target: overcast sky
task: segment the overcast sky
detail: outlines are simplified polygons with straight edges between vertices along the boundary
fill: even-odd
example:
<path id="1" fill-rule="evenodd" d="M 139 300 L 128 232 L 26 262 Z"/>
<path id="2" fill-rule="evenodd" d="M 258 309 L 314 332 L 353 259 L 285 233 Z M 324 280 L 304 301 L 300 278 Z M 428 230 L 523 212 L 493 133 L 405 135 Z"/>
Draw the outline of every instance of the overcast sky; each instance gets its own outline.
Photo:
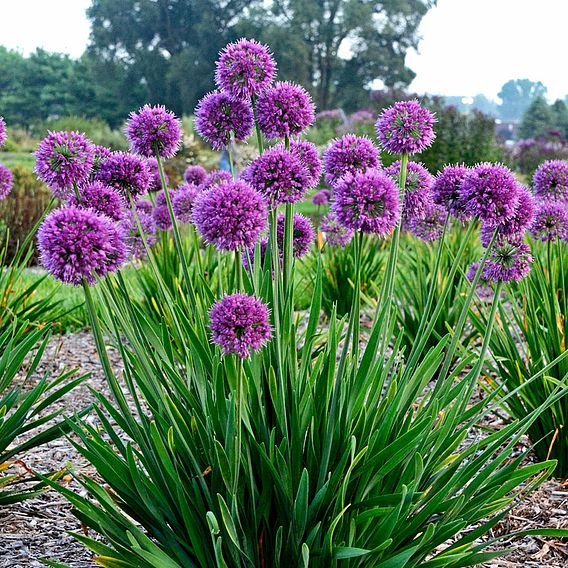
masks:
<path id="1" fill-rule="evenodd" d="M 423 20 L 420 29 L 422 39 L 418 53 L 409 53 L 406 63 L 418 74 L 411 87 L 414 91 L 438 94 L 471 96 L 481 92 L 494 99 L 503 83 L 512 78 L 525 78 L 542 81 L 548 88 L 549 98 L 563 97 L 568 94 L 567 55 L 568 0 L 438 0 L 438 6 L 430 11 Z M 50 51 L 65 52 L 77 57 L 85 50 L 90 29 L 84 13 L 91 0 L 0 0 L 0 45 L 18 49 L 27 54 L 38 46 Z"/>

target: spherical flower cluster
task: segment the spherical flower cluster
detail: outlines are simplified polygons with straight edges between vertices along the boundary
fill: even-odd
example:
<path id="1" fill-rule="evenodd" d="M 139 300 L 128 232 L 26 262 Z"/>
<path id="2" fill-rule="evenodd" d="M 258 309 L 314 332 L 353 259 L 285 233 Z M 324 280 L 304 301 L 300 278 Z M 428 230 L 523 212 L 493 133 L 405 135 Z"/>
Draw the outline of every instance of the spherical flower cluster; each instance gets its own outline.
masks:
<path id="1" fill-rule="evenodd" d="M 137 207 L 136 213 L 131 210 L 127 211 L 124 218 L 119 222 L 126 235 L 125 240 L 129 255 L 135 258 L 143 257 L 146 253 L 145 240 L 148 247 L 151 248 L 155 242 L 155 236 L 156 227 L 151 212 L 149 213 L 144 210 Z"/>
<path id="2" fill-rule="evenodd" d="M 231 173 L 227 171 L 221 170 L 214 170 L 207 174 L 202 183 L 198 187 L 201 191 L 206 190 L 211 188 L 222 183 L 233 180 Z"/>
<path id="3" fill-rule="evenodd" d="M 13 186 L 13 175 L 10 169 L 0 163 L 0 201 L 5 199 L 11 191 Z"/>
<path id="4" fill-rule="evenodd" d="M 274 206 L 284 203 L 293 203 L 299 201 L 304 195 L 307 190 L 310 177 L 306 168 L 295 154 L 279 147 L 275 147 L 266 151 L 252 162 L 242 173 L 241 177 L 248 182 Z"/>
<path id="5" fill-rule="evenodd" d="M 90 179 L 94 179 L 98 170 L 99 172 L 101 162 L 105 159 L 111 156 L 113 152 L 109 149 L 101 145 L 94 145 L 94 158 L 93 165 L 90 176 Z"/>
<path id="6" fill-rule="evenodd" d="M 122 197 L 117 190 L 98 181 L 93 181 L 81 185 L 79 189 L 80 200 L 79 202 L 75 193 L 71 193 L 68 200 L 69 205 L 82 208 L 89 208 L 98 213 L 105 215 L 114 221 L 118 221 L 123 218 L 125 211 L 124 212 L 125 203 Z"/>
<path id="7" fill-rule="evenodd" d="M 236 42 L 230 43 L 221 51 L 220 56 L 216 64 L 215 81 L 219 88 L 238 98 L 250 98 L 261 93 L 269 87 L 273 80 L 276 72 L 276 64 L 268 48 L 254 40 L 242 38 Z"/>
<path id="8" fill-rule="evenodd" d="M 134 197 L 146 193 L 150 185 L 150 174 L 145 160 L 135 155 L 124 152 L 114 152 L 111 156 L 101 161 L 99 171 L 95 174 L 95 179 L 117 189 L 127 200 L 130 195 Z"/>
<path id="9" fill-rule="evenodd" d="M 161 105 L 153 106 L 146 104 L 136 112 L 131 113 L 125 129 L 132 151 L 146 157 L 152 157 L 158 155 L 167 158 L 173 156 L 177 151 L 181 142 L 182 132 L 181 123 L 172 112 L 167 110 Z"/>
<path id="10" fill-rule="evenodd" d="M 164 190 L 161 190 L 155 194 L 155 205 L 158 206 L 167 206 L 167 199 Z M 171 201 L 173 201 L 175 194 L 177 190 L 168 189 L 168 194 L 169 196 Z"/>
<path id="11" fill-rule="evenodd" d="M 156 228 L 163 231 L 167 231 L 172 228 L 173 225 L 170 213 L 168 207 L 164 204 L 160 205 L 156 204 L 152 211 L 152 218 Z"/>
<path id="12" fill-rule="evenodd" d="M 463 165 L 448 165 L 440 172 L 435 177 L 431 187 L 432 196 L 435 203 L 443 207 L 452 215 L 460 221 L 467 221 L 470 217 L 465 210 L 465 205 L 460 197 L 460 187 L 469 169 Z"/>
<path id="13" fill-rule="evenodd" d="M 207 175 L 206 169 L 199 165 L 189 165 L 186 169 L 183 175 L 185 182 L 193 184 L 197 186 L 203 183 Z"/>
<path id="14" fill-rule="evenodd" d="M 192 219 L 197 229 L 207 243 L 215 245 L 220 250 L 233 250 L 250 247 L 257 241 L 260 235 L 267 227 L 268 212 L 262 196 L 244 181 L 239 180 L 223 183 L 198 196 L 193 205 Z"/>
<path id="15" fill-rule="evenodd" d="M 551 160 L 545 162 L 538 167 L 533 176 L 533 188 L 535 196 L 538 200 L 549 199 L 553 200 L 568 201 L 568 162 L 560 160 Z"/>
<path id="16" fill-rule="evenodd" d="M 327 184 L 333 185 L 343 176 L 349 173 L 354 173 L 364 171 L 370 168 L 376 168 L 381 165 L 378 150 L 369 138 L 356 136 L 352 134 L 348 134 L 338 139 L 334 140 L 324 153 L 325 180 Z"/>
<path id="17" fill-rule="evenodd" d="M 429 242 L 440 239 L 442 235 L 447 216 L 447 210 L 440 205 L 432 204 L 426 210 L 424 217 L 420 218 L 415 217 L 408 220 L 407 226 L 409 231 L 414 235 L 424 241 Z"/>
<path id="18" fill-rule="evenodd" d="M 190 223 L 194 203 L 196 199 L 201 192 L 194 184 L 185 183 L 178 187 L 175 192 L 174 196 L 172 200 L 172 205 L 175 216 L 181 223 Z"/>
<path id="19" fill-rule="evenodd" d="M 502 164 L 482 163 L 469 170 L 463 180 L 459 193 L 459 197 L 463 201 L 466 214 L 473 216 L 479 216 L 482 221 L 495 224 L 500 223 L 512 217 L 519 199 L 519 184 L 510 170 Z"/>
<path id="20" fill-rule="evenodd" d="M 146 161 L 146 166 L 148 171 L 149 177 L 148 192 L 157 192 L 162 190 L 162 183 L 159 168 L 158 162 L 156 158 L 148 158 Z M 163 171 L 164 179 L 166 185 L 169 181 L 168 177 L 165 171 Z"/>
<path id="21" fill-rule="evenodd" d="M 140 198 L 138 199 L 137 199 L 135 203 L 136 209 L 137 211 L 141 211 L 151 216 L 152 214 L 153 206 L 151 202 L 145 199 Z"/>
<path id="22" fill-rule="evenodd" d="M 327 245 L 335 247 L 340 246 L 345 247 L 352 239 L 354 235 L 354 231 L 340 224 L 333 213 L 330 213 L 322 219 L 321 230 L 324 233 Z"/>
<path id="23" fill-rule="evenodd" d="M 6 126 L 4 118 L 0 116 L 0 148 L 5 144 L 7 136 L 6 130 Z"/>
<path id="24" fill-rule="evenodd" d="M 530 266 L 533 260 L 529 246 L 521 242 L 510 242 L 506 241 L 498 244 L 491 250 L 483 270 L 483 279 L 487 281 L 498 281 L 505 282 L 518 281 L 525 277 L 530 271 Z"/>
<path id="25" fill-rule="evenodd" d="M 242 294 L 233 294 L 225 296 L 213 305 L 210 311 L 210 328 L 212 332 L 212 341 L 222 349 L 223 354 L 235 354 L 242 359 L 250 357 L 252 351 L 258 351 L 267 343 L 271 336 L 268 307 L 260 300 L 253 296 Z"/>
<path id="26" fill-rule="evenodd" d="M 399 192 L 397 187 L 390 177 L 382 171 L 374 169 L 370 169 L 364 172 L 346 175 L 336 184 L 332 209 L 339 223 L 353 230 L 359 230 L 384 236 L 392 231 L 398 222 L 400 217 Z"/>
<path id="27" fill-rule="evenodd" d="M 55 197 L 62 198 L 66 197 L 74 184 L 80 184 L 88 179 L 94 162 L 94 146 L 84 135 L 77 132 L 68 132 L 62 131 L 56 132 L 50 131 L 47 136 L 40 143 L 34 154 L 36 158 L 35 171 L 39 179 L 49 186 Z"/>
<path id="28" fill-rule="evenodd" d="M 380 143 L 391 154 L 414 154 L 422 151 L 431 145 L 435 138 L 433 126 L 436 121 L 435 115 L 420 105 L 417 100 L 398 102 L 383 111 L 376 123 L 376 129 Z"/>
<path id="29" fill-rule="evenodd" d="M 302 86 L 288 82 L 277 82 L 260 95 L 257 102 L 257 117 L 260 130 L 267 139 L 282 138 L 301 134 L 306 128 L 315 122 L 315 107 L 308 92 Z"/>
<path id="30" fill-rule="evenodd" d="M 293 219 L 293 231 L 292 238 L 293 256 L 298 258 L 303 256 L 308 253 L 311 246 L 315 239 L 315 231 L 313 226 L 309 219 L 300 214 L 294 214 Z M 283 251 L 285 247 L 285 215 L 281 213 L 277 216 L 277 241 L 279 250 Z"/>
<path id="31" fill-rule="evenodd" d="M 314 187 L 318 185 L 322 170 L 322 166 L 317 147 L 311 142 L 304 140 L 290 140 L 290 150 L 293 154 L 297 155 L 302 163 L 306 168 L 309 174 L 308 187 Z"/>
<path id="32" fill-rule="evenodd" d="M 534 238 L 543 241 L 554 241 L 558 239 L 568 240 L 568 210 L 565 204 L 551 200 L 551 202 L 541 203 L 537 206 L 534 219 L 530 228 L 530 232 Z"/>
<path id="33" fill-rule="evenodd" d="M 329 190 L 325 189 L 323 189 L 313 195 L 312 199 L 312 203 L 317 206 L 320 206 L 325 205 L 329 202 L 330 198 L 331 195 Z"/>
<path id="34" fill-rule="evenodd" d="M 84 279 L 89 285 L 96 281 L 96 276 L 103 277 L 106 273 L 116 271 L 126 259 L 127 251 L 123 229 L 108 218 L 91 210 L 71 206 L 58 209 L 48 214 L 38 232 L 38 241 L 41 264 L 58 280 L 75 285 L 80 285 Z"/>
<path id="35" fill-rule="evenodd" d="M 213 92 L 204 96 L 199 102 L 195 112 L 195 127 L 198 134 L 211 144 L 214 149 L 219 150 L 229 145 L 232 136 L 239 141 L 243 141 L 251 134 L 254 124 L 252 107 L 248 101 L 232 97 L 225 92 Z"/>

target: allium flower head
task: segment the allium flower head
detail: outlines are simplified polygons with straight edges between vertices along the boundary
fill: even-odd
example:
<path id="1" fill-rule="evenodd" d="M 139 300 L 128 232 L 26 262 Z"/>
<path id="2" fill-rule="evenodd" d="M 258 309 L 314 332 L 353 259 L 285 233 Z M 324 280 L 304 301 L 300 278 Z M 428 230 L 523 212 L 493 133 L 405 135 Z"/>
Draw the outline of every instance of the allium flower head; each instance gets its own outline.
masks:
<path id="1" fill-rule="evenodd" d="M 234 180 L 230 172 L 222 170 L 214 170 L 207 174 L 202 183 L 198 186 L 200 190 L 204 191 L 222 183 Z"/>
<path id="2" fill-rule="evenodd" d="M 484 278 L 483 272 L 478 279 L 477 290 L 478 297 L 482 300 L 489 300 L 493 298 L 493 294 L 491 286 L 489 281 Z M 480 263 L 474 261 L 470 266 L 466 274 L 467 279 L 472 283 L 479 269 Z"/>
<path id="3" fill-rule="evenodd" d="M 400 217 L 399 192 L 397 187 L 390 177 L 382 171 L 374 169 L 370 169 L 364 172 L 360 172 L 342 177 L 335 187 L 332 209 L 339 223 L 353 230 L 359 230 L 384 236 L 394 229 Z"/>
<path id="4" fill-rule="evenodd" d="M 521 242 L 511 242 L 505 241 L 496 245 L 490 252 L 489 256 L 485 264 L 482 275 L 484 280 L 489 281 L 500 281 L 505 282 L 518 281 L 525 277 L 530 271 L 530 266 L 533 260 L 529 245 Z"/>
<path id="5" fill-rule="evenodd" d="M 171 216 L 167 205 L 163 204 L 156 204 L 152 211 L 152 218 L 155 225 L 158 230 L 167 231 L 173 227 Z"/>
<path id="6" fill-rule="evenodd" d="M 156 158 L 148 158 L 146 161 L 146 166 L 148 171 L 149 179 L 148 192 L 157 192 L 162 190 L 162 184 L 160 175 L 158 162 Z M 164 180 L 167 185 L 169 180 L 167 175 L 164 170 Z"/>
<path id="7" fill-rule="evenodd" d="M 414 235 L 424 241 L 429 242 L 440 239 L 442 235 L 447 216 L 447 212 L 445 208 L 436 204 L 431 204 L 427 209 L 424 217 L 419 218 L 415 217 L 408 220 L 407 225 L 408 230 Z"/>
<path id="8" fill-rule="evenodd" d="M 326 243 L 330 246 L 334 247 L 339 246 L 344 247 L 351 241 L 354 235 L 354 231 L 340 224 L 332 212 L 322 219 L 321 230 L 325 234 Z"/>
<path id="9" fill-rule="evenodd" d="M 125 233 L 126 237 L 125 240 L 129 255 L 135 258 L 143 257 L 146 253 L 146 249 L 144 245 L 143 235 L 148 247 L 151 248 L 155 242 L 155 235 L 156 227 L 151 212 L 148 213 L 142 209 L 137 208 L 136 214 L 131 210 L 127 211 L 124 218 L 120 221 L 120 225 Z"/>
<path id="10" fill-rule="evenodd" d="M 310 220 L 301 214 L 294 214 L 293 221 L 293 236 L 292 240 L 293 250 L 293 256 L 298 258 L 304 256 L 309 250 L 315 239 L 315 230 Z M 285 215 L 281 212 L 277 217 L 277 240 L 279 250 L 283 251 L 285 244 Z"/>
<path id="11" fill-rule="evenodd" d="M 250 247 L 255 243 L 267 226 L 268 212 L 263 197 L 244 181 L 238 180 L 223 183 L 199 195 L 193 205 L 192 219 L 197 229 L 207 243 L 215 245 L 220 250 L 233 250 Z"/>
<path id="12" fill-rule="evenodd" d="M 292 153 L 298 156 L 301 162 L 306 168 L 309 174 L 308 187 L 315 187 L 318 185 L 322 170 L 322 164 L 319 156 L 319 152 L 315 144 L 305 140 L 298 140 L 294 139 L 290 141 L 289 149 Z M 280 144 L 279 147 L 284 148 L 284 144 Z"/>
<path id="13" fill-rule="evenodd" d="M 432 184 L 431 189 L 433 199 L 436 204 L 444 207 L 452 215 L 460 221 L 465 221 L 469 219 L 470 215 L 466 213 L 464 204 L 460 196 L 460 189 L 462 182 L 469 170 L 469 168 L 463 165 L 449 165 L 444 167 L 442 171 L 437 174 Z"/>
<path id="14" fill-rule="evenodd" d="M 172 202 L 173 210 L 176 218 L 183 223 L 190 223 L 193 206 L 196 199 L 202 192 L 193 184 L 185 183 L 178 187 L 175 192 Z"/>
<path id="15" fill-rule="evenodd" d="M 282 138 L 301 134 L 306 128 L 315 122 L 315 107 L 308 92 L 302 86 L 289 82 L 277 82 L 258 97 L 257 106 L 257 116 L 260 129 L 267 139 Z"/>
<path id="16" fill-rule="evenodd" d="M 312 203 L 317 206 L 320 206 L 325 205 L 329 202 L 331 194 L 329 190 L 325 189 L 323 189 L 314 194 L 312 198 Z"/>
<path id="17" fill-rule="evenodd" d="M 378 150 L 369 138 L 348 134 L 338 139 L 334 140 L 330 146 L 324 151 L 324 158 L 325 180 L 327 184 L 333 185 L 343 176 L 350 173 L 362 172 L 370 168 L 378 168 L 381 164 Z"/>
<path id="18" fill-rule="evenodd" d="M 0 163 L 0 201 L 5 199 L 11 191 L 13 186 L 13 175 L 10 169 Z"/>
<path id="19" fill-rule="evenodd" d="M 34 154 L 36 158 L 35 172 L 40 180 L 45 182 L 51 189 L 55 197 L 65 198 L 74 184 L 79 184 L 87 180 L 94 164 L 94 145 L 87 139 L 85 135 L 77 132 L 49 131 L 47 136 L 42 140 Z"/>
<path id="20" fill-rule="evenodd" d="M 207 174 L 206 169 L 199 165 L 189 165 L 186 169 L 183 176 L 185 181 L 192 184 L 198 186 L 203 183 L 205 179 Z"/>
<path id="21" fill-rule="evenodd" d="M 557 201 L 551 201 L 538 204 L 536 210 L 534 219 L 530 228 L 530 232 L 534 238 L 543 241 L 554 241 L 558 239 L 566 240 L 568 237 L 568 209 L 565 204 Z"/>
<path id="22" fill-rule="evenodd" d="M 81 208 L 89 208 L 100 214 L 105 215 L 114 221 L 118 221 L 123 218 L 124 214 L 125 202 L 117 190 L 98 181 L 83 183 L 79 188 L 79 192 L 81 200 L 79 203 L 74 192 L 70 194 L 68 201 L 68 205 Z"/>
<path id="23" fill-rule="evenodd" d="M 545 162 L 538 167 L 533 176 L 533 188 L 535 196 L 538 200 L 549 200 L 568 201 L 568 162 L 561 160 L 551 160 Z"/>
<path id="24" fill-rule="evenodd" d="M 376 128 L 379 140 L 385 150 L 392 154 L 414 154 L 422 151 L 431 145 L 435 138 L 433 126 L 436 121 L 435 115 L 427 109 L 421 106 L 417 100 L 398 102 L 384 110 L 376 122 Z"/>
<path id="25" fill-rule="evenodd" d="M 158 206 L 167 206 L 167 199 L 164 190 L 161 190 L 155 194 L 155 205 Z M 177 190 L 168 189 L 168 194 L 170 198 L 171 201 L 173 201 L 175 194 Z"/>
<path id="26" fill-rule="evenodd" d="M 79 286 L 84 278 L 89 285 L 96 281 L 95 275 L 103 277 L 106 273 L 116 271 L 125 261 L 127 254 L 124 230 L 106 216 L 98 214 L 91 210 L 71 206 L 58 209 L 48 214 L 37 233 L 41 264 L 58 280 Z"/>
<path id="27" fill-rule="evenodd" d="M 213 305 L 210 311 L 210 328 L 212 332 L 212 342 L 220 346 L 225 355 L 234 353 L 242 359 L 250 357 L 252 351 L 258 351 L 267 343 L 271 336 L 268 307 L 260 300 L 253 296 L 242 294 L 234 294 L 225 296 Z"/>
<path id="28" fill-rule="evenodd" d="M 136 200 L 135 204 L 137 211 L 141 211 L 151 216 L 152 214 L 153 206 L 151 202 L 145 199 L 140 198 Z"/>
<path id="29" fill-rule="evenodd" d="M 297 155 L 280 147 L 275 147 L 266 151 L 252 162 L 242 173 L 241 177 L 252 185 L 251 186 L 263 195 L 269 203 L 275 206 L 284 203 L 293 203 L 299 201 L 304 195 L 307 190 L 310 177 L 306 168 L 302 163 Z"/>
<path id="30" fill-rule="evenodd" d="M 146 104 L 136 112 L 131 112 L 125 131 L 132 151 L 146 157 L 153 157 L 157 154 L 165 158 L 172 157 L 178 150 L 181 142 L 182 132 L 181 123 L 172 112 L 167 110 L 161 105 L 153 106 Z"/>
<path id="31" fill-rule="evenodd" d="M 129 199 L 129 195 L 135 197 L 147 192 L 150 185 L 150 174 L 148 170 L 146 160 L 133 154 L 122 152 L 114 152 L 111 156 L 101 161 L 99 171 L 95 174 L 95 179 L 113 187 L 121 193 L 125 199 Z"/>
<path id="32" fill-rule="evenodd" d="M 213 92 L 204 96 L 199 102 L 195 110 L 195 128 L 199 135 L 212 145 L 213 149 L 220 150 L 229 145 L 232 136 L 239 141 L 243 141 L 251 134 L 254 124 L 253 112 L 249 101 L 236 98 L 225 92 Z"/>
<path id="33" fill-rule="evenodd" d="M 90 176 L 91 180 L 95 178 L 97 172 L 99 171 L 101 162 L 105 159 L 111 156 L 113 153 L 111 150 L 101 145 L 94 145 L 94 158 L 93 165 Z"/>
<path id="34" fill-rule="evenodd" d="M 0 148 L 5 144 L 7 136 L 6 130 L 6 126 L 4 118 L 0 116 Z"/>
<path id="35" fill-rule="evenodd" d="M 215 81 L 219 88 L 238 98 L 250 98 L 261 93 L 269 87 L 273 80 L 276 72 L 276 64 L 267 46 L 263 45 L 256 41 L 243 38 L 236 42 L 230 43 L 221 51 L 220 56 L 216 64 Z"/>
<path id="36" fill-rule="evenodd" d="M 513 216 L 519 197 L 519 184 L 511 171 L 506 167 L 500 164 L 482 163 L 469 170 L 464 178 L 458 195 L 463 202 L 466 214 L 473 216 L 479 216 L 482 221 L 495 224 L 503 222 Z"/>

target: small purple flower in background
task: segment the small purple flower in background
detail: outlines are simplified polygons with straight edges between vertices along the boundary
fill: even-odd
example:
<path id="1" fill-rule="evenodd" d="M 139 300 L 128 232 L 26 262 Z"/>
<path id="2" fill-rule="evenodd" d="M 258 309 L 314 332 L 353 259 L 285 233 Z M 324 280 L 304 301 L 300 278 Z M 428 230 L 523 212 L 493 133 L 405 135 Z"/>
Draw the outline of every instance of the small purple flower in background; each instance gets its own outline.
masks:
<path id="1" fill-rule="evenodd" d="M 124 200 L 117 190 L 98 181 L 83 183 L 79 188 L 79 192 L 81 200 L 79 203 L 75 194 L 71 193 L 68 200 L 68 205 L 81 208 L 89 208 L 100 214 L 105 215 L 114 221 L 118 221 L 122 219 L 125 213 L 124 209 L 125 205 Z"/>
<path id="2" fill-rule="evenodd" d="M 224 92 L 213 92 L 204 96 L 199 102 L 195 110 L 195 128 L 199 135 L 212 145 L 213 149 L 220 150 L 229 145 L 232 134 L 236 140 L 243 141 L 251 134 L 254 124 L 253 112 L 249 101 L 235 98 Z"/>
<path id="3" fill-rule="evenodd" d="M 294 214 L 293 221 L 293 256 L 298 258 L 306 255 L 315 239 L 315 231 L 313 226 L 309 219 L 300 214 Z M 285 229 L 285 215 L 281 212 L 277 217 L 277 240 L 279 251 L 284 251 Z"/>
<path id="4" fill-rule="evenodd" d="M 152 218 L 154 222 L 157 229 L 164 231 L 168 231 L 173 226 L 171 217 L 167 205 L 164 204 L 160 205 L 156 204 L 152 211 Z"/>
<path id="5" fill-rule="evenodd" d="M 94 162 L 94 145 L 87 139 L 85 135 L 77 132 L 69 132 L 61 131 L 57 132 L 49 131 L 47 136 L 42 140 L 34 154 L 36 158 L 35 171 L 39 179 L 47 184 L 56 198 L 66 198 L 74 184 L 80 184 L 88 179 Z"/>
<path id="6" fill-rule="evenodd" d="M 13 175 L 10 169 L 0 163 L 0 201 L 5 199 L 11 191 L 13 186 Z"/>
<path id="7" fill-rule="evenodd" d="M 558 239 L 568 240 L 568 210 L 565 204 L 555 201 L 537 204 L 534 220 L 529 230 L 534 238 L 543 241 L 554 241 Z"/>
<path id="8" fill-rule="evenodd" d="M 135 204 L 137 211 L 141 211 L 151 216 L 152 214 L 153 207 L 154 207 L 150 201 L 145 199 L 140 198 L 136 200 Z"/>
<path id="9" fill-rule="evenodd" d="M 130 195 L 134 197 L 146 193 L 150 185 L 150 174 L 147 167 L 146 160 L 130 153 L 122 152 L 114 152 L 107 158 L 101 161 L 99 171 L 95 174 L 95 179 L 113 187 L 121 193 L 128 200 Z"/>
<path id="10" fill-rule="evenodd" d="M 158 206 L 166 206 L 167 208 L 167 202 L 166 195 L 164 191 L 165 190 L 161 190 L 155 194 L 155 205 Z M 175 195 L 177 191 L 177 190 L 168 189 L 168 194 L 171 200 L 173 201 Z"/>
<path id="11" fill-rule="evenodd" d="M 273 207 L 283 203 L 293 203 L 301 200 L 307 190 L 310 177 L 306 168 L 302 163 L 297 155 L 280 147 L 275 147 L 266 151 L 252 162 L 242 173 L 241 177 L 249 183 L 255 189 L 263 195 Z"/>
<path id="12" fill-rule="evenodd" d="M 340 179 L 335 187 L 332 208 L 338 222 L 351 229 L 385 236 L 394 229 L 400 218 L 399 190 L 390 177 L 382 171 L 374 169 L 370 169 L 363 172 L 349 174 Z"/>
<path id="13" fill-rule="evenodd" d="M 469 170 L 464 178 L 459 192 L 459 196 L 463 203 L 466 214 L 473 216 L 479 216 L 482 221 L 495 224 L 501 223 L 511 218 L 515 211 L 519 197 L 519 184 L 512 172 L 502 164 L 482 163 Z"/>
<path id="14" fill-rule="evenodd" d="M 314 194 L 312 198 L 312 204 L 317 205 L 315 206 L 320 206 L 328 204 L 330 199 L 331 194 L 329 190 L 325 189 L 323 189 Z"/>
<path id="15" fill-rule="evenodd" d="M 376 129 L 379 141 L 386 151 L 392 154 L 414 154 L 422 151 L 431 145 L 435 138 L 433 126 L 436 121 L 435 115 L 427 109 L 421 106 L 417 100 L 398 102 L 384 110 L 376 122 Z"/>
<path id="16" fill-rule="evenodd" d="M 221 170 L 214 170 L 207 174 L 202 183 L 197 187 L 202 191 L 209 189 L 215 186 L 228 181 L 233 181 L 231 173 L 227 171 Z"/>
<path id="17" fill-rule="evenodd" d="M 436 204 L 431 204 L 427 209 L 424 217 L 420 218 L 415 217 L 408 220 L 407 225 L 408 230 L 414 235 L 424 241 L 429 242 L 441 239 L 447 216 L 447 212 L 445 208 Z"/>
<path id="18" fill-rule="evenodd" d="M 302 86 L 288 82 L 277 82 L 258 97 L 257 106 L 257 115 L 259 127 L 261 131 L 267 139 L 283 138 L 301 134 L 306 128 L 315 122 L 315 107 L 308 92 Z"/>
<path id="19" fill-rule="evenodd" d="M 470 215 L 466 213 L 464 204 L 460 196 L 460 189 L 462 182 L 469 170 L 465 165 L 447 165 L 435 177 L 431 187 L 432 196 L 435 204 L 442 206 L 452 215 L 460 221 L 465 221 L 469 219 Z"/>
<path id="20" fill-rule="evenodd" d="M 549 160 L 540 165 L 535 172 L 533 176 L 533 188 L 535 196 L 539 201 L 546 199 L 564 201 L 568 201 L 568 162 L 561 160 Z"/>
<path id="21" fill-rule="evenodd" d="M 126 236 L 122 228 L 106 216 L 98 214 L 91 210 L 72 207 L 64 207 L 49 213 L 38 231 L 38 243 L 41 263 L 57 280 L 79 286 L 84 278 L 88 284 L 94 284 L 97 276 L 102 277 L 109 272 L 114 272 L 125 262 L 127 255 Z"/>
<path id="22" fill-rule="evenodd" d="M 125 130 L 132 151 L 146 157 L 152 157 L 157 154 L 164 158 L 172 157 L 180 147 L 182 134 L 181 122 L 172 112 L 167 110 L 161 105 L 153 106 L 146 104 L 136 112 L 131 112 Z"/>
<path id="23" fill-rule="evenodd" d="M 256 41 L 243 38 L 236 42 L 228 44 L 220 53 L 220 57 L 216 63 L 215 82 L 219 88 L 238 98 L 250 98 L 261 93 L 271 85 L 276 73 L 276 64 L 268 47 Z"/>
<path id="24" fill-rule="evenodd" d="M 233 294 L 225 296 L 214 304 L 210 311 L 210 328 L 212 332 L 212 342 L 221 347 L 223 355 L 235 354 L 242 359 L 250 357 L 252 351 L 258 351 L 268 342 L 271 336 L 271 329 L 269 321 L 269 309 L 262 301 L 253 296 L 242 294 Z"/>
<path id="25" fill-rule="evenodd" d="M 127 211 L 124 218 L 119 222 L 126 235 L 125 240 L 129 255 L 135 258 L 141 258 L 146 254 L 146 250 L 140 229 L 141 229 L 148 247 L 151 248 L 155 242 L 155 236 L 156 226 L 151 213 L 147 212 L 142 208 L 137 207 L 136 213 L 131 210 Z"/>
<path id="26" fill-rule="evenodd" d="M 156 158 L 149 158 L 145 161 L 149 176 L 148 192 L 157 192 L 162 190 L 162 184 L 159 169 L 158 162 Z M 164 170 L 164 180 L 167 186 L 169 181 L 168 176 Z"/>
<path id="27" fill-rule="evenodd" d="M 350 173 L 361 172 L 371 168 L 378 168 L 381 164 L 378 150 L 369 138 L 356 136 L 351 134 L 346 135 L 333 141 L 331 145 L 325 150 L 324 155 L 325 180 L 327 184 L 333 185 L 343 176 Z"/>
<path id="28" fill-rule="evenodd" d="M 223 183 L 199 195 L 193 205 L 192 220 L 199 232 L 207 243 L 215 246 L 220 250 L 227 251 L 250 247 L 257 241 L 261 234 L 267 227 L 268 212 L 263 197 L 244 181 L 238 180 Z"/>
<path id="29" fill-rule="evenodd" d="M 309 174 L 308 187 L 317 187 L 322 171 L 322 165 L 317 147 L 311 142 L 304 140 L 296 140 L 290 140 L 290 151 L 299 157 L 301 162 L 306 168 Z"/>
<path id="30" fill-rule="evenodd" d="M 477 293 L 480 299 L 486 301 L 493 299 L 493 292 L 489 281 L 485 279 L 482 272 L 478 280 L 477 287 Z M 479 269 L 480 263 L 474 261 L 470 266 L 466 274 L 467 279 L 472 283 Z"/>
<path id="31" fill-rule="evenodd" d="M 185 183 L 178 187 L 172 200 L 172 206 L 176 218 L 183 223 L 190 223 L 194 203 L 196 199 L 202 192 L 193 184 Z"/>
<path id="32" fill-rule="evenodd" d="M 206 169 L 199 165 L 189 165 L 186 169 L 183 175 L 185 182 L 193 184 L 197 186 L 203 183 L 207 175 Z"/>
<path id="33" fill-rule="evenodd" d="M 7 137 L 6 126 L 4 118 L 0 115 L 0 149 L 5 144 Z"/>
<path id="34" fill-rule="evenodd" d="M 530 266 L 533 260 L 529 245 L 521 242 L 505 242 L 497 244 L 490 252 L 483 270 L 483 279 L 487 281 L 500 281 L 505 282 L 518 281 L 525 277 L 530 271 Z"/>
<path id="35" fill-rule="evenodd" d="M 333 213 L 330 213 L 322 219 L 321 230 L 325 236 L 326 242 L 328 245 L 334 247 L 339 246 L 344 247 L 351 241 L 354 235 L 354 231 L 340 224 Z"/>

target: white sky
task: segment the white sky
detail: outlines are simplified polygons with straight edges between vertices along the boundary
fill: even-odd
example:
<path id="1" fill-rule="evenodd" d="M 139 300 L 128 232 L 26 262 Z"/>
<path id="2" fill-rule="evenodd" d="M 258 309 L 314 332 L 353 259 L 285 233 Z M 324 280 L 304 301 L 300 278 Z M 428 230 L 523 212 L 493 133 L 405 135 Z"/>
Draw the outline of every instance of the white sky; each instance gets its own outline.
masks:
<path id="1" fill-rule="evenodd" d="M 568 94 L 568 0 L 438 0 L 438 6 L 427 13 L 420 26 L 421 40 L 418 53 L 408 53 L 407 64 L 418 74 L 411 86 L 412 90 L 437 94 L 471 96 L 481 92 L 494 99 L 503 83 L 510 79 L 523 78 L 542 81 L 548 88 L 549 98 L 563 97 Z M 89 26 L 84 13 L 91 0 L 0 0 L 0 44 L 27 54 L 38 46 L 50 51 L 65 52 L 77 58 L 86 49 L 89 33 Z"/>

